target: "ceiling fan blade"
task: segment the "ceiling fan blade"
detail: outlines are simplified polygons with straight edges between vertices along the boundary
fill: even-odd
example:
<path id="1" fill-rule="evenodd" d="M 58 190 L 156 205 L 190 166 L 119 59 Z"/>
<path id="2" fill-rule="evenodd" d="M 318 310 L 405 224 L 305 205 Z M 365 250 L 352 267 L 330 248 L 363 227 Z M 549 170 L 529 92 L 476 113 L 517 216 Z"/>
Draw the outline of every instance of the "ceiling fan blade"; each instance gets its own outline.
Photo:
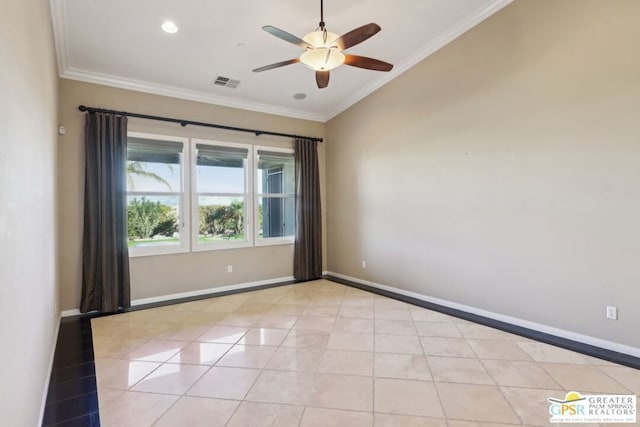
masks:
<path id="1" fill-rule="evenodd" d="M 344 64 L 356 67 L 361 68 L 378 71 L 383 71 L 387 72 L 394 68 L 392 64 L 372 58 L 354 55 L 345 54 L 345 60 Z"/>
<path id="2" fill-rule="evenodd" d="M 314 48 L 310 44 L 303 40 L 295 36 L 276 27 L 267 25 L 262 27 L 263 30 L 283 40 L 305 49 L 308 48 Z"/>
<path id="3" fill-rule="evenodd" d="M 329 83 L 330 72 L 328 71 L 316 71 L 316 80 L 318 88 L 322 89 L 327 87 Z"/>
<path id="4" fill-rule="evenodd" d="M 300 61 L 299 58 L 294 58 L 296 59 L 287 60 L 257 68 L 252 71 L 255 72 L 260 72 L 269 70 L 280 67 L 297 63 Z"/>
<path id="5" fill-rule="evenodd" d="M 356 45 L 366 40 L 374 35 L 381 30 L 381 27 L 374 23 L 369 23 L 353 30 L 343 35 L 335 41 L 339 47 L 342 51 Z"/>

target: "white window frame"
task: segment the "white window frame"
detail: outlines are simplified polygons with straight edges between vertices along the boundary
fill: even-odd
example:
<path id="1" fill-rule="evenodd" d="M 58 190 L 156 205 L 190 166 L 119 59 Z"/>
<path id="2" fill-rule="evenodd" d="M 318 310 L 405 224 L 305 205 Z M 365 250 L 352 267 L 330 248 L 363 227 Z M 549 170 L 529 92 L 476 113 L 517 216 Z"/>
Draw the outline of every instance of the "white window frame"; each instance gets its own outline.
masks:
<path id="1" fill-rule="evenodd" d="M 281 197 L 284 199 L 291 194 L 287 193 L 257 193 L 259 187 L 257 181 L 259 176 L 258 171 L 258 151 L 266 151 L 278 153 L 294 154 L 294 150 L 289 148 L 285 148 L 266 146 L 253 146 L 254 160 L 254 183 L 255 192 L 253 193 L 254 205 L 254 211 L 253 222 L 255 225 L 254 247 L 278 245 L 293 244 L 295 240 L 295 228 L 294 229 L 294 235 L 278 237 L 269 237 L 265 238 L 259 236 L 258 227 L 259 222 L 258 217 L 258 213 L 259 199 L 262 197 Z M 295 194 L 293 194 L 294 199 L 295 201 Z"/>
<path id="2" fill-rule="evenodd" d="M 179 229 L 180 239 L 178 245 L 173 245 L 139 246 L 128 248 L 129 257 L 133 258 L 137 257 L 161 255 L 184 253 L 189 252 L 190 246 L 190 205 L 187 201 L 187 197 L 185 189 L 191 187 L 187 170 L 190 164 L 189 138 L 167 135 L 136 132 L 131 131 L 127 133 L 127 137 L 141 138 L 162 141 L 177 141 L 183 144 L 182 154 L 181 175 L 181 187 L 179 192 L 157 192 L 127 191 L 127 197 L 132 196 L 162 195 L 173 196 L 178 195 L 180 216 L 178 225 Z"/>
<path id="3" fill-rule="evenodd" d="M 191 186 L 191 217 L 192 221 L 191 238 L 192 243 L 191 248 L 193 252 L 233 249 L 238 248 L 245 248 L 254 246 L 253 207 L 253 146 L 249 144 L 233 143 L 214 140 L 191 138 L 191 160 L 190 164 Z M 238 193 L 198 193 L 197 188 L 197 144 L 222 147 L 241 148 L 247 150 L 247 162 L 244 175 L 244 200 L 245 240 L 233 240 L 202 243 L 199 240 L 199 196 L 224 197 L 237 197 Z"/>

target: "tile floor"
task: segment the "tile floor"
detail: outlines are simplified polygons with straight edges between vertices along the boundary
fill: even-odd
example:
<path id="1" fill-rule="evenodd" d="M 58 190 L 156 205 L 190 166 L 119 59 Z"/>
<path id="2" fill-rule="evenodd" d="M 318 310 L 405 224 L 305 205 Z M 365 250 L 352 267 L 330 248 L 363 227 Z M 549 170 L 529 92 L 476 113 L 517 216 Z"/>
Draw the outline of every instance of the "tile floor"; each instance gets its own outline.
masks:
<path id="1" fill-rule="evenodd" d="M 549 426 L 547 397 L 563 397 L 566 391 L 640 394 L 640 371 L 596 359 L 325 280 L 297 284 L 93 319 L 92 328 L 101 423 L 105 426 L 245 426 L 358 427 L 421 426 L 478 427 L 514 425 Z"/>

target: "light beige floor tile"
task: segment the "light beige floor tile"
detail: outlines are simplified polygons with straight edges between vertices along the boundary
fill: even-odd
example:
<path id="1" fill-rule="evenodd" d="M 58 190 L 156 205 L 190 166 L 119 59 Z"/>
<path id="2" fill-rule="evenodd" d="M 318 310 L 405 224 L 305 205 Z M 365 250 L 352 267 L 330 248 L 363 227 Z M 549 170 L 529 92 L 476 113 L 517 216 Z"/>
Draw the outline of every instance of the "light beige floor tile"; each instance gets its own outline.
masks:
<path id="1" fill-rule="evenodd" d="M 507 424 L 499 423 L 479 422 L 456 420 L 448 420 L 449 427 L 520 427 L 520 424 Z M 580 425 L 586 427 L 588 426 L 582 425 Z"/>
<path id="2" fill-rule="evenodd" d="M 587 359 L 577 353 L 561 348 L 538 342 L 518 342 L 517 345 L 530 356 L 533 360 L 538 362 L 559 363 L 580 364 L 584 365 L 588 363 Z"/>
<path id="3" fill-rule="evenodd" d="M 344 410 L 307 407 L 305 410 L 300 427 L 372 427 L 372 414 L 367 412 L 360 412 Z"/>
<path id="4" fill-rule="evenodd" d="M 181 350 L 167 362 L 172 363 L 194 364 L 205 365 L 213 365 L 229 350 L 233 347 L 233 344 L 226 344 L 202 342 L 192 342 Z"/>
<path id="5" fill-rule="evenodd" d="M 497 329 L 482 325 L 471 323 L 456 323 L 456 325 L 465 338 L 474 339 L 482 339 L 505 340 L 516 340 L 520 338 L 519 336 L 502 331 Z"/>
<path id="6" fill-rule="evenodd" d="M 309 405 L 318 407 L 340 409 L 362 411 L 371 411 L 373 408 L 373 381 L 371 377 L 327 374 L 318 374 L 309 403 Z"/>
<path id="7" fill-rule="evenodd" d="M 531 357 L 519 346 L 517 342 L 506 340 L 486 340 L 488 339 L 478 340 L 468 339 L 467 341 L 475 353 L 482 359 L 511 360 L 532 361 Z"/>
<path id="8" fill-rule="evenodd" d="M 352 351 L 332 350 L 327 349 L 325 353 L 319 368 L 319 372 L 324 373 L 371 376 L 373 375 L 373 352 Z"/>
<path id="9" fill-rule="evenodd" d="M 278 347 L 265 346 L 241 345 L 237 344 L 232 347 L 225 355 L 216 362 L 216 366 L 238 367 L 247 368 L 264 368 Z"/>
<path id="10" fill-rule="evenodd" d="M 429 356 L 427 359 L 434 381 L 441 382 L 476 384 L 494 385 L 495 383 L 491 376 L 489 375 L 480 361 L 476 359 Z"/>
<path id="11" fill-rule="evenodd" d="M 101 425 L 106 426 L 131 427 L 149 426 L 155 422 L 179 397 L 173 395 L 135 392 L 128 391 L 104 406 L 100 411 L 100 417 Z"/>
<path id="12" fill-rule="evenodd" d="M 101 408 L 113 400 L 121 396 L 126 390 L 119 390 L 111 389 L 103 387 L 100 387 L 98 391 L 98 395 L 99 407 Z"/>
<path id="13" fill-rule="evenodd" d="M 406 354 L 423 354 L 422 348 L 419 340 L 417 336 L 385 335 L 387 334 L 376 334 L 374 339 L 375 343 L 375 352 Z"/>
<path id="14" fill-rule="evenodd" d="M 374 324 L 372 319 L 367 319 L 349 318 L 337 317 L 333 327 L 333 331 L 342 332 L 369 333 L 374 333 Z"/>
<path id="15" fill-rule="evenodd" d="M 330 306 L 312 305 L 307 306 L 302 314 L 305 316 L 326 317 L 336 317 L 339 310 L 339 306 Z"/>
<path id="16" fill-rule="evenodd" d="M 417 335 L 416 327 L 414 325 L 413 321 L 393 320 L 379 319 L 375 319 L 375 333 L 380 334 L 386 334 L 407 335 L 412 336 Z"/>
<path id="17" fill-rule="evenodd" d="M 190 312 L 186 323 L 179 323 L 176 325 L 181 325 L 210 326 L 222 322 L 226 319 L 227 315 L 226 313 L 202 312 Z"/>
<path id="18" fill-rule="evenodd" d="M 248 301 L 241 305 L 237 307 L 234 311 L 234 313 L 243 314 L 247 313 L 256 314 L 265 314 L 269 312 L 273 308 L 274 304 L 255 303 L 255 302 Z"/>
<path id="19" fill-rule="evenodd" d="M 261 294 L 259 293 L 251 297 L 247 302 L 255 303 L 270 304 L 272 305 L 277 303 L 284 297 L 280 294 L 267 294 L 263 293 Z"/>
<path id="20" fill-rule="evenodd" d="M 445 412 L 448 418 L 476 421 L 481 421 L 503 423 L 512 423 L 519 424 L 520 422 L 497 386 L 441 383 L 436 383 L 437 390 Z"/>
<path id="21" fill-rule="evenodd" d="M 452 317 L 442 313 L 422 308 L 411 307 L 410 310 L 411 316 L 414 321 L 421 321 L 444 322 L 452 322 Z"/>
<path id="22" fill-rule="evenodd" d="M 443 322 L 421 321 L 415 321 L 415 327 L 419 336 L 447 337 L 460 338 L 462 337 L 460 332 L 456 326 L 454 322 Z"/>
<path id="23" fill-rule="evenodd" d="M 319 296 L 313 296 L 310 301 L 310 305 L 331 306 L 340 306 L 342 302 L 343 297 L 340 295 L 326 295 L 324 296 L 315 294 Z"/>
<path id="24" fill-rule="evenodd" d="M 374 411 L 376 412 L 429 417 L 444 417 L 444 415 L 433 382 L 395 379 L 375 378 L 375 404 Z"/>
<path id="25" fill-rule="evenodd" d="M 327 346 L 328 349 L 341 350 L 364 351 L 373 351 L 373 346 L 374 338 L 373 334 L 368 334 L 344 332 L 335 332 L 331 332 Z"/>
<path id="26" fill-rule="evenodd" d="M 549 406 L 548 398 L 557 398 L 564 399 L 565 391 L 552 390 L 508 387 L 501 387 L 502 392 L 509 402 L 511 406 L 524 424 L 535 426 L 546 426 L 551 425 L 550 421 Z"/>
<path id="27" fill-rule="evenodd" d="M 188 341 L 193 341 L 207 330 L 210 326 L 206 325 L 180 324 L 176 324 L 171 330 L 165 333 L 158 335 L 159 339 L 169 340 Z"/>
<path id="28" fill-rule="evenodd" d="M 247 333 L 249 329 L 244 327 L 225 326 L 217 325 L 210 328 L 196 339 L 199 341 L 204 342 L 230 344 L 235 344 Z"/>
<path id="29" fill-rule="evenodd" d="M 218 323 L 221 325 L 239 327 L 249 327 L 254 326 L 256 322 L 260 320 L 264 315 L 260 313 L 243 313 L 235 312 L 230 314 L 220 321 L 216 323 Z"/>
<path id="30" fill-rule="evenodd" d="M 304 410 L 304 406 L 296 406 L 276 404 L 249 402 L 243 401 L 240 405 L 226 427 L 298 427 Z"/>
<path id="31" fill-rule="evenodd" d="M 374 298 L 374 302 L 375 308 L 401 309 L 407 309 L 410 307 L 407 303 L 397 300 L 383 296 L 375 295 Z"/>
<path id="32" fill-rule="evenodd" d="M 305 330 L 326 331 L 328 332 L 332 330 L 335 319 L 334 317 L 323 317 L 307 316 L 301 315 L 298 319 L 292 329 L 297 330 Z"/>
<path id="33" fill-rule="evenodd" d="M 540 366 L 557 382 L 566 390 L 573 390 L 581 392 L 608 393 L 614 393 L 627 394 L 630 392 L 619 383 L 604 373 L 599 367 L 583 365 L 541 363 Z"/>
<path id="34" fill-rule="evenodd" d="M 475 358 L 477 357 L 465 339 L 456 338 L 434 337 L 421 337 L 420 341 L 424 350 L 424 354 L 432 356 L 458 357 Z"/>
<path id="35" fill-rule="evenodd" d="M 422 417 L 377 413 L 374 416 L 374 427 L 447 427 L 447 421 L 443 419 Z"/>
<path id="36" fill-rule="evenodd" d="M 304 372 L 296 372 L 282 371 L 264 370 L 259 377 L 247 395 L 246 400 L 258 402 L 287 404 L 302 405 L 306 404 L 309 399 L 315 378 L 315 374 Z"/>
<path id="37" fill-rule="evenodd" d="M 103 388 L 126 390 L 133 386 L 139 381 L 151 372 L 160 366 L 160 363 L 150 362 L 136 361 L 113 359 L 95 359 L 96 379 L 98 387 Z"/>
<path id="38" fill-rule="evenodd" d="M 291 330 L 281 345 L 285 347 L 323 348 L 327 346 L 329 338 L 329 333 L 324 331 L 304 330 Z"/>
<path id="39" fill-rule="evenodd" d="M 369 308 L 373 309 L 374 305 L 374 297 L 358 296 L 345 296 L 342 303 L 342 307 L 356 307 Z"/>
<path id="40" fill-rule="evenodd" d="M 555 381 L 541 368 L 535 362 L 496 360 L 484 360 L 483 363 L 486 369 L 499 385 L 504 386 L 508 386 L 532 388 L 561 389 L 560 385 Z"/>
<path id="41" fill-rule="evenodd" d="M 349 318 L 370 319 L 374 319 L 374 309 L 371 307 L 363 307 L 345 306 L 341 306 L 338 314 L 340 317 Z"/>
<path id="42" fill-rule="evenodd" d="M 238 344 L 249 345 L 272 346 L 279 346 L 287 335 L 289 331 L 288 329 L 283 329 L 265 328 L 262 327 L 258 328 L 251 328 L 238 342 Z"/>
<path id="43" fill-rule="evenodd" d="M 253 326 L 258 327 L 268 328 L 287 329 L 291 329 L 297 320 L 298 316 L 296 315 L 276 314 L 270 313 L 265 315 L 255 322 Z"/>
<path id="44" fill-rule="evenodd" d="M 422 355 L 392 354 L 379 353 L 375 353 L 374 358 L 374 375 L 377 377 L 386 378 L 409 379 L 431 381 L 432 377 L 427 362 L 426 357 Z"/>
<path id="45" fill-rule="evenodd" d="M 178 426 L 201 427 L 224 427 L 240 403 L 232 400 L 225 400 L 195 397 L 183 396 L 154 424 L 154 427 L 173 427 Z"/>
<path id="46" fill-rule="evenodd" d="M 238 301 L 232 301 L 218 300 L 211 303 L 204 307 L 202 311 L 207 312 L 230 313 L 236 310 L 243 303 Z"/>
<path id="47" fill-rule="evenodd" d="M 412 319 L 411 314 L 408 308 L 378 308 L 377 306 L 374 310 L 374 315 L 375 319 L 396 320 L 411 321 Z"/>
<path id="48" fill-rule="evenodd" d="M 93 343 L 94 357 L 101 358 L 126 359 L 127 355 L 144 344 L 146 344 L 149 340 L 145 338 L 127 339 L 123 339 L 115 337 L 105 337 L 98 339 L 94 338 Z"/>
<path id="49" fill-rule="evenodd" d="M 291 371 L 314 372 L 318 371 L 325 349 L 297 347 L 279 347 L 267 365 L 267 369 Z"/>
<path id="50" fill-rule="evenodd" d="M 293 304 L 289 303 L 285 304 L 284 303 L 274 304 L 274 307 L 270 310 L 268 314 L 270 315 L 274 314 L 279 315 L 293 315 L 297 316 L 302 314 L 306 308 L 307 304 Z"/>
<path id="51" fill-rule="evenodd" d="M 132 391 L 148 392 L 172 394 L 183 395 L 209 368 L 208 366 L 179 364 L 171 364 L 167 363 L 159 367 L 131 388 Z"/>
<path id="52" fill-rule="evenodd" d="M 640 370 L 622 366 L 604 366 L 599 368 L 633 393 L 640 396 Z"/>
<path id="53" fill-rule="evenodd" d="M 187 395 L 193 396 L 240 400 L 244 398 L 260 373 L 260 370 L 254 369 L 240 368 L 218 367 L 214 366 L 188 390 Z"/>
<path id="54" fill-rule="evenodd" d="M 156 340 L 154 339 L 142 345 L 131 352 L 127 355 L 127 359 L 152 362 L 165 362 L 178 353 L 183 348 L 185 347 L 190 343 L 185 341 L 165 340 Z"/>

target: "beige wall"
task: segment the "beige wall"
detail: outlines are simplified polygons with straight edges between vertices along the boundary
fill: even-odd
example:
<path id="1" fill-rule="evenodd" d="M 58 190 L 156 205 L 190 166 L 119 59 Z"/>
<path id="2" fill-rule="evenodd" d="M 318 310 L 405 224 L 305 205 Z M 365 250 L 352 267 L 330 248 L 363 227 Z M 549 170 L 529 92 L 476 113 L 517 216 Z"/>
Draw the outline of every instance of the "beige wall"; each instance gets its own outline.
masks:
<path id="1" fill-rule="evenodd" d="M 320 123 L 252 112 L 72 81 L 61 79 L 60 84 L 60 123 L 66 127 L 67 133 L 59 141 L 59 226 L 61 238 L 59 242 L 61 297 L 62 310 L 78 308 L 81 290 L 81 257 L 84 172 L 83 148 L 84 114 L 76 108 L 82 104 L 91 106 L 229 125 L 320 137 L 324 136 L 324 124 Z M 132 299 L 139 299 L 291 276 L 293 253 L 292 245 L 131 258 Z M 174 124 L 137 119 L 129 119 L 129 130 L 183 136 L 189 136 L 235 142 L 285 147 L 292 147 L 290 139 L 238 133 L 191 126 L 184 128 Z M 325 144 L 319 144 L 319 151 L 323 200 L 325 200 L 324 167 Z M 227 273 L 227 264 L 233 264 L 233 273 Z"/>
<path id="2" fill-rule="evenodd" d="M 640 348 L 640 267 L 640 25 L 640 2 L 633 0 L 518 0 L 327 124 L 328 266 L 330 271 Z M 619 321 L 605 320 L 605 308 L 607 304 L 619 307 Z"/>
<path id="3" fill-rule="evenodd" d="M 0 20 L 0 52 L 3 64 L 0 68 L 0 341 L 0 404 L 1 424 L 15 426 L 37 426 L 42 407 L 59 317 L 55 267 L 56 222 L 55 175 L 55 149 L 57 130 L 57 77 L 48 2 L 39 0 L 2 1 Z"/>

